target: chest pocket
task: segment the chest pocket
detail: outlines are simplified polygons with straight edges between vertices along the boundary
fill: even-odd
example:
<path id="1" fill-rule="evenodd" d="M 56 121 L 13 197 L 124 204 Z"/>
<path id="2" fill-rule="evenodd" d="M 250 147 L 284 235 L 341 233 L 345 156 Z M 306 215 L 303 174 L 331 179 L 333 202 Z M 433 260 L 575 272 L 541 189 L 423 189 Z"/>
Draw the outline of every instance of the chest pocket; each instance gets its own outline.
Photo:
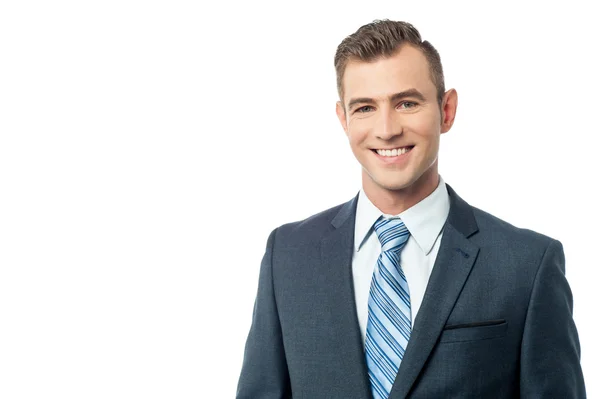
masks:
<path id="1" fill-rule="evenodd" d="M 506 336 L 508 323 L 503 319 L 499 319 L 497 320 L 493 320 L 481 322 L 450 325 L 445 326 L 440 336 L 439 343 L 461 342 L 481 340 L 497 338 Z"/>

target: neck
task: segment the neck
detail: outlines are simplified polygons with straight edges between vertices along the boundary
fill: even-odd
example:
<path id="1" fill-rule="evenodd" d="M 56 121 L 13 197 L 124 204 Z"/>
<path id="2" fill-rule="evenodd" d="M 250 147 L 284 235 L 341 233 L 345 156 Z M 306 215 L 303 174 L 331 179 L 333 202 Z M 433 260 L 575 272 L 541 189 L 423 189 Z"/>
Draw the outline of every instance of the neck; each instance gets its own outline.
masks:
<path id="1" fill-rule="evenodd" d="M 392 215 L 396 215 L 408 209 L 421 201 L 435 191 L 439 183 L 439 175 L 436 168 L 432 168 L 426 172 L 415 182 L 409 186 L 398 189 L 389 189 L 381 186 L 376 183 L 363 170 L 363 190 L 371 202 L 383 213 Z"/>

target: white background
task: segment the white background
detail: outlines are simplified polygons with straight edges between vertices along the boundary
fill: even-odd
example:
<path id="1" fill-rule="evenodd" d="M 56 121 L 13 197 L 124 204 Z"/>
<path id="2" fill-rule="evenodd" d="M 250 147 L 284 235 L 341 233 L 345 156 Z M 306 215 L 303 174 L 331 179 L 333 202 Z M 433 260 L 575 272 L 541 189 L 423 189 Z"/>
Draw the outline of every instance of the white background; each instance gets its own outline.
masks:
<path id="1" fill-rule="evenodd" d="M 278 225 L 303 218 L 351 199 L 360 187 L 360 167 L 335 116 L 336 89 L 333 56 L 341 39 L 377 17 L 410 21 L 440 50 L 448 87 L 458 89 L 459 105 L 455 126 L 441 139 L 440 174 L 466 201 L 518 226 L 530 228 L 560 240 L 564 244 L 589 398 L 600 396 L 598 373 L 600 347 L 597 342 L 598 208 L 599 28 L 593 2 L 405 2 L 401 1 L 277 2 L 119 1 L 4 1 L 0 6 L 0 398 L 233 398 L 257 285 L 258 271 L 268 235 Z M 227 243 L 235 227 L 239 239 Z"/>

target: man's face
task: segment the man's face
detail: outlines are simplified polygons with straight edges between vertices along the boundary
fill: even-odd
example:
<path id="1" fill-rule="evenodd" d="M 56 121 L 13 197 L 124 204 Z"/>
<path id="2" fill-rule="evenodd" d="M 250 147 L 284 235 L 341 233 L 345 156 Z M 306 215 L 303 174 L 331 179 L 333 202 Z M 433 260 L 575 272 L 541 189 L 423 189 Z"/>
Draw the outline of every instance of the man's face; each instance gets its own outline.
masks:
<path id="1" fill-rule="evenodd" d="M 421 51 L 409 45 L 404 45 L 394 56 L 372 62 L 352 61 L 348 63 L 342 81 L 344 93 L 343 106 L 339 101 L 336 110 L 355 156 L 363 168 L 363 186 L 366 192 L 375 195 L 379 193 L 400 190 L 411 192 L 423 191 L 425 186 L 436 186 L 438 177 L 437 162 L 440 134 L 449 130 L 452 124 L 456 107 L 456 92 L 452 89 L 445 94 L 441 112 L 437 99 L 436 87 L 431 79 L 427 60 Z M 397 156 L 387 157 L 377 154 L 376 149 L 393 149 L 405 147 L 407 152 Z"/>

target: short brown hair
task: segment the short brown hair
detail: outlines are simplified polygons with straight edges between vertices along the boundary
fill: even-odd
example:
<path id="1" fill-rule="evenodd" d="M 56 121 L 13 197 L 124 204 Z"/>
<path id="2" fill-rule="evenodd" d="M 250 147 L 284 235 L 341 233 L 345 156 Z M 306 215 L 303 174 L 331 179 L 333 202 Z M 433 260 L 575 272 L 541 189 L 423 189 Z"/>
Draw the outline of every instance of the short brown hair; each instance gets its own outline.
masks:
<path id="1" fill-rule="evenodd" d="M 437 90 L 437 99 L 440 106 L 445 92 L 443 71 L 440 57 L 438 51 L 427 41 L 422 41 L 419 31 L 408 22 L 385 20 L 376 20 L 371 23 L 362 26 L 354 33 L 346 37 L 339 45 L 335 54 L 334 63 L 336 71 L 337 88 L 340 99 L 343 103 L 343 90 L 342 81 L 346 67 L 349 61 L 358 60 L 356 61 L 370 62 L 378 59 L 392 56 L 403 44 L 410 44 L 422 51 L 429 63 L 431 79 Z"/>

